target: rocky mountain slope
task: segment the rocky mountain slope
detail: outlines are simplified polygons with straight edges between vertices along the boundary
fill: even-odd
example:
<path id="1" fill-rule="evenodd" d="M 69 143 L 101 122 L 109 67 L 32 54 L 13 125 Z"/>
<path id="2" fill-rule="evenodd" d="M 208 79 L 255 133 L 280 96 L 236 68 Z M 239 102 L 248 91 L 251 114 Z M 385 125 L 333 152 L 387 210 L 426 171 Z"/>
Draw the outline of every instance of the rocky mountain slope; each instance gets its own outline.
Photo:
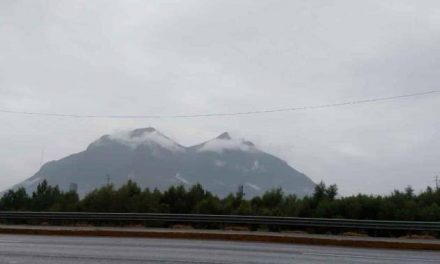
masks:
<path id="1" fill-rule="evenodd" d="M 46 163 L 41 168 L 34 176 L 14 187 L 23 186 L 29 191 L 33 191 L 40 182 L 45 179 L 52 185 L 59 185 L 61 189 L 68 190 L 72 183 L 77 184 L 80 195 L 84 195 L 92 190 L 105 184 L 107 175 L 114 186 L 119 186 L 131 179 L 143 187 L 165 189 L 172 185 L 189 185 L 200 183 L 207 189 L 221 196 L 237 191 L 238 186 L 243 185 L 247 197 L 258 195 L 269 189 L 280 187 L 287 193 L 294 193 L 301 196 L 311 193 L 315 184 L 305 175 L 292 168 L 284 161 L 260 150 L 251 142 L 241 139 L 232 138 L 228 133 L 224 133 L 214 139 L 192 147 L 184 147 L 153 128 L 143 128 L 127 132 L 104 136 L 89 145 L 86 150 L 59 160 Z"/>

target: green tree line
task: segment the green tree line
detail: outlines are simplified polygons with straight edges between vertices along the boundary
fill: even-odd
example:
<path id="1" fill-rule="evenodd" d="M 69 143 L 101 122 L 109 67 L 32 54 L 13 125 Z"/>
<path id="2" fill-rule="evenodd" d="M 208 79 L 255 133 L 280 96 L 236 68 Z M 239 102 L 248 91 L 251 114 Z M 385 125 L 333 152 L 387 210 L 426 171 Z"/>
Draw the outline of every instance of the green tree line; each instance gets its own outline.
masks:
<path id="1" fill-rule="evenodd" d="M 388 195 L 359 195 L 343 197 L 338 197 L 338 189 L 336 185 L 317 184 L 313 195 L 300 198 L 292 194 L 285 194 L 280 188 L 267 191 L 263 195 L 247 199 L 243 193 L 239 191 L 221 198 L 204 189 L 200 184 L 187 188 L 183 186 L 173 186 L 164 191 L 145 189 L 141 189 L 134 181 L 129 181 L 119 188 L 109 185 L 96 189 L 81 199 L 76 192 L 63 192 L 56 186 L 51 186 L 44 180 L 31 195 L 23 188 L 7 191 L 0 200 L 0 211 L 7 211 L 103 212 L 167 213 L 225 214 L 306 217 L 387 220 L 432 221 L 440 221 L 440 190 L 435 190 L 430 187 L 417 194 L 409 187 L 402 191 L 397 190 Z"/>

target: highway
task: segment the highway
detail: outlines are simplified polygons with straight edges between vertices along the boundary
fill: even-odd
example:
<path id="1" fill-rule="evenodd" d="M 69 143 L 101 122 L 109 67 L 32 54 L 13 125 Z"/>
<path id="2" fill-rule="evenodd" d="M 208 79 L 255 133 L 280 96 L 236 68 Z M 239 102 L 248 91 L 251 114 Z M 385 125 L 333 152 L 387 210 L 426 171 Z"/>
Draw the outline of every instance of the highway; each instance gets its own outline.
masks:
<path id="1" fill-rule="evenodd" d="M 25 263 L 42 264 L 121 263 L 252 263 L 274 263 L 278 264 L 307 263 L 311 264 L 326 263 L 378 263 L 382 264 L 393 263 L 440 263 L 440 252 L 424 251 L 410 251 L 366 249 L 320 246 L 293 245 L 289 244 L 235 242 L 168 239 L 85 237 L 39 236 L 10 235 L 0 235 L 0 264 L 14 264 Z"/>

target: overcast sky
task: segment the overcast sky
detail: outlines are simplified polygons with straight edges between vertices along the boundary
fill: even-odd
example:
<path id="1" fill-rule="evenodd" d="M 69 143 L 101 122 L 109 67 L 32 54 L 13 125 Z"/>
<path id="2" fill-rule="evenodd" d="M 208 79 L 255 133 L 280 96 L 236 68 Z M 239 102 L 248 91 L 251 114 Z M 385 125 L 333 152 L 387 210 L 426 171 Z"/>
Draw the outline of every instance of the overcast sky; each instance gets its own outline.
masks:
<path id="1" fill-rule="evenodd" d="M 77 1 L 1 0 L 0 5 L 0 109 L 5 110 L 75 114 L 164 115 L 244 111 L 334 103 L 361 99 L 421 92 L 440 89 L 440 1 L 407 0 L 269 1 L 242 0 L 122 1 Z M 101 135 L 123 130 L 152 126 L 185 146 L 210 139 L 225 131 L 254 142 L 259 148 L 282 158 L 317 182 L 338 183 L 341 194 L 366 193 L 382 194 L 411 184 L 417 191 L 434 183 L 434 176 L 440 173 L 440 93 L 399 100 L 341 107 L 249 116 L 182 119 L 79 119 L 29 116 L 0 113 L 0 189 L 4 189 L 33 175 L 42 164 L 82 150 Z"/>

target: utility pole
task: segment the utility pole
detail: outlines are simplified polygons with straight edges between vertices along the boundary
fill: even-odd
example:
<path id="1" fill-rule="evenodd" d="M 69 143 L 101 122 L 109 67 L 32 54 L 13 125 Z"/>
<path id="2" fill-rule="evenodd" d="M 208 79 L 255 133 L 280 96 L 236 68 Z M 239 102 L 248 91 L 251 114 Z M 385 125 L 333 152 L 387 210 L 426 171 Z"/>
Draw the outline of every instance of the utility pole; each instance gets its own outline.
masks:
<path id="1" fill-rule="evenodd" d="M 439 189 L 439 176 L 438 175 L 436 176 L 435 177 L 436 191 L 440 190 Z"/>
<path id="2" fill-rule="evenodd" d="M 110 186 L 110 174 L 106 174 L 106 178 L 107 186 Z"/>
<path id="3" fill-rule="evenodd" d="M 245 195 L 244 190 L 244 185 L 242 184 L 238 186 L 237 196 L 240 197 L 241 200 Z"/>
<path id="4" fill-rule="evenodd" d="M 77 183 L 73 182 L 71 183 L 70 183 L 69 187 L 69 191 L 72 192 L 77 192 L 78 188 L 78 187 Z"/>
<path id="5" fill-rule="evenodd" d="M 44 146 L 41 151 L 40 166 L 42 166 L 44 162 L 45 148 Z"/>

